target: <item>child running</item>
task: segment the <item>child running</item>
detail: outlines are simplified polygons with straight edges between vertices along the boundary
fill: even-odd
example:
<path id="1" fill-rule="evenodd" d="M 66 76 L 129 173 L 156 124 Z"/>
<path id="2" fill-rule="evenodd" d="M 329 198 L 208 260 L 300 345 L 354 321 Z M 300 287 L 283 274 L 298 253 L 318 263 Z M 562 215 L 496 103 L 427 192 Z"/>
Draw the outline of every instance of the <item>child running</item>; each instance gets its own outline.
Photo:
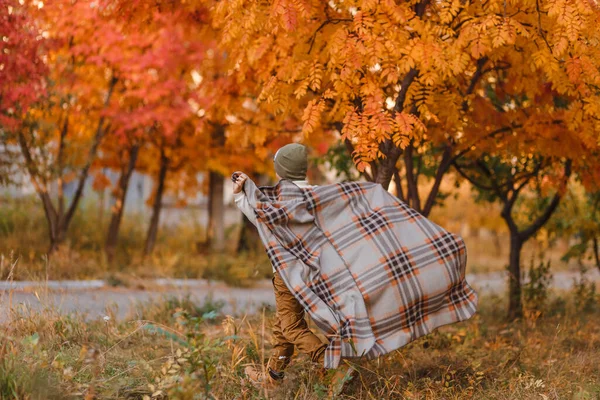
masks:
<path id="1" fill-rule="evenodd" d="M 273 269 L 274 276 L 272 280 L 274 289 L 276 304 L 276 314 L 273 326 L 273 352 L 268 362 L 266 370 L 268 377 L 264 374 L 263 369 L 252 366 L 248 366 L 245 371 L 247 376 L 253 383 L 264 384 L 272 384 L 282 380 L 284 376 L 284 371 L 293 356 L 295 348 L 309 356 L 312 361 L 323 366 L 325 350 L 327 346 L 307 326 L 304 309 L 287 287 L 277 272 Z M 290 180 L 300 188 L 313 187 L 307 183 L 307 150 L 305 146 L 293 143 L 280 148 L 274 158 L 274 166 L 278 180 L 285 179 Z M 256 225 L 256 218 L 254 210 L 250 205 L 247 198 L 242 190 L 248 177 L 241 173 L 234 176 L 233 191 L 236 205 L 252 223 Z"/>

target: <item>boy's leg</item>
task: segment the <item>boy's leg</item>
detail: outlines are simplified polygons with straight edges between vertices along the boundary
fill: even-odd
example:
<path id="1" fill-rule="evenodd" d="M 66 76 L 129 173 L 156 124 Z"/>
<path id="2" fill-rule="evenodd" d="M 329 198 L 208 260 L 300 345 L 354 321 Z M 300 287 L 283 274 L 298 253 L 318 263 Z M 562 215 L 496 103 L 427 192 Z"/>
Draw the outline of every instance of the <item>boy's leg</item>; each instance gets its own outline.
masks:
<path id="1" fill-rule="evenodd" d="M 277 314 L 272 328 L 273 340 L 273 351 L 267 367 L 277 372 L 283 371 L 289 363 L 294 352 L 294 345 L 288 341 L 282 333 L 281 324 Z"/>
<path id="2" fill-rule="evenodd" d="M 327 346 L 309 329 L 304 317 L 304 309 L 287 287 L 278 273 L 275 273 L 273 283 L 275 291 L 276 305 L 276 314 L 277 324 L 283 339 L 297 347 L 299 351 L 308 355 L 313 362 L 323 364 L 324 353 Z"/>

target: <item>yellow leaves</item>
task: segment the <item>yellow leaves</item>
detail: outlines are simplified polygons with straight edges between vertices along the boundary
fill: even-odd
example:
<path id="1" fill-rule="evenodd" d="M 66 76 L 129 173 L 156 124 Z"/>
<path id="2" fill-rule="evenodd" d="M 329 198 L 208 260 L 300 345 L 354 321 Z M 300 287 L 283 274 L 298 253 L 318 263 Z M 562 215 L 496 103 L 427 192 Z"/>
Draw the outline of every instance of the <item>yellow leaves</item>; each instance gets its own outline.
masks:
<path id="1" fill-rule="evenodd" d="M 312 67 L 310 71 L 308 79 L 309 79 L 309 85 L 310 89 L 314 91 L 318 91 L 320 89 L 322 80 L 323 72 L 323 67 L 321 63 L 317 62 L 312 66 Z"/>
<path id="2" fill-rule="evenodd" d="M 459 0 L 453 0 L 447 1 L 441 1 L 437 3 L 438 9 L 438 16 L 443 24 L 447 24 L 451 22 L 458 14 L 463 6 Z"/>
<path id="3" fill-rule="evenodd" d="M 581 95 L 586 115 L 596 115 L 598 111 L 585 90 L 600 84 L 598 43 L 600 39 L 587 2 L 576 0 L 492 0 L 485 2 L 454 0 L 441 0 L 430 3 L 422 18 L 415 15 L 413 2 L 400 2 L 393 0 L 365 0 L 333 3 L 323 12 L 322 4 L 313 0 L 269 0 L 261 2 L 244 1 L 235 4 L 235 14 L 222 11 L 229 20 L 222 22 L 236 37 L 225 50 L 243 65 L 236 73 L 257 81 L 263 87 L 258 97 L 262 113 L 287 115 L 302 122 L 304 134 L 313 134 L 322 123 L 328 127 L 342 123 L 342 137 L 351 141 L 356 151 L 354 155 L 361 168 L 381 156 L 379 147 L 382 141 L 391 140 L 397 147 L 404 147 L 411 140 L 438 141 L 447 135 L 476 136 L 490 126 L 521 122 L 524 118 L 520 109 L 561 118 L 550 99 L 558 93 L 569 96 Z M 527 97 L 527 105 L 520 101 L 516 108 L 499 113 L 489 103 L 487 85 L 500 96 Z M 386 99 L 395 100 L 401 91 L 406 91 L 404 112 L 396 113 L 386 109 Z M 402 86 L 405 76 L 412 69 L 419 71 L 407 88 Z M 477 63 L 483 57 L 488 57 L 482 76 L 475 74 Z M 245 20 L 252 21 L 252 29 L 244 29 Z M 475 88 L 471 95 L 464 97 L 468 87 Z M 415 108 L 420 117 L 407 113 Z M 429 131 L 425 138 L 425 126 L 422 121 L 426 121 Z M 537 123 L 531 130 L 541 129 Z M 470 87 L 473 78 L 480 78 Z M 537 2 L 542 9 L 538 15 Z"/>
<path id="4" fill-rule="evenodd" d="M 500 47 L 507 44 L 514 44 L 518 31 L 526 37 L 527 36 L 527 32 L 522 25 L 512 19 L 508 18 L 502 18 L 495 28 L 495 33 L 492 40 L 492 44 L 494 48 Z"/>
<path id="5" fill-rule="evenodd" d="M 320 119 L 325 107 L 325 103 L 319 99 L 315 99 L 310 101 L 305 109 L 303 114 L 302 121 L 304 122 L 303 126 L 302 131 L 305 135 L 311 134 L 320 124 Z"/>
<path id="6" fill-rule="evenodd" d="M 375 24 L 375 20 L 373 16 L 365 14 L 363 11 L 358 11 L 354 16 L 354 22 L 353 24 L 354 30 L 358 33 L 359 37 L 363 37 L 372 33 L 372 29 Z"/>
<path id="7" fill-rule="evenodd" d="M 388 85 L 395 84 L 399 79 L 399 69 L 397 65 L 389 65 L 384 67 L 383 67 L 382 71 L 381 76 L 382 81 L 386 83 Z"/>
<path id="8" fill-rule="evenodd" d="M 573 83 L 579 83 L 582 70 L 581 60 L 577 57 L 569 57 L 566 61 L 565 65 L 566 67 L 566 71 L 570 81 Z"/>
<path id="9" fill-rule="evenodd" d="M 277 78 L 275 76 L 271 76 L 271 78 L 269 79 L 259 95 L 257 100 L 259 103 L 264 101 L 271 102 L 272 102 L 273 98 L 273 96 L 277 82 Z"/>
<path id="10" fill-rule="evenodd" d="M 402 24 L 406 22 L 413 17 L 414 13 L 410 7 L 410 3 L 406 2 L 402 2 L 398 5 L 395 0 L 380 0 L 380 9 L 386 13 L 392 20 L 396 24 Z"/>
<path id="11" fill-rule="evenodd" d="M 600 72 L 598 68 L 596 63 L 587 55 L 581 55 L 580 58 L 581 65 L 583 72 L 586 77 L 586 79 L 593 83 L 597 85 L 600 84 Z"/>
<path id="12" fill-rule="evenodd" d="M 287 83 L 292 83 L 295 81 L 299 80 L 301 76 L 305 75 L 305 71 L 308 66 L 310 65 L 310 61 L 306 60 L 302 60 L 294 65 L 294 68 L 289 80 L 288 79 Z"/>
<path id="13" fill-rule="evenodd" d="M 291 31 L 295 29 L 297 25 L 298 21 L 298 10 L 296 5 L 294 1 L 286 0 L 274 0 L 271 9 L 271 16 L 279 18 L 280 23 L 287 31 Z"/>
<path id="14" fill-rule="evenodd" d="M 305 96 L 307 92 L 310 81 L 308 79 L 304 79 L 296 89 L 294 92 L 295 99 L 299 99 Z"/>
<path id="15" fill-rule="evenodd" d="M 399 133 L 405 135 L 412 135 L 413 129 L 419 131 L 425 131 L 426 128 L 422 121 L 414 115 L 404 112 L 396 113 L 394 120 L 395 125 Z"/>
<path id="16" fill-rule="evenodd" d="M 414 115 L 403 112 L 396 114 L 394 120 L 396 130 L 392 136 L 392 140 L 395 146 L 403 149 L 408 145 L 417 132 L 422 132 L 426 131 L 426 128 L 422 121 Z"/>
<path id="17" fill-rule="evenodd" d="M 248 51 L 248 60 L 253 64 L 262 58 L 272 45 L 273 41 L 272 36 L 268 35 L 260 38 L 256 41 L 255 45 Z"/>
<path id="18" fill-rule="evenodd" d="M 325 99 L 333 99 L 337 96 L 336 95 L 335 91 L 331 90 L 332 89 L 328 89 L 323 93 L 322 97 Z"/>
<path id="19" fill-rule="evenodd" d="M 390 113 L 383 110 L 379 110 L 379 112 L 375 113 L 370 117 L 369 122 L 369 126 L 370 136 L 375 142 L 380 143 L 388 139 L 392 136 L 393 130 L 393 121 Z"/>
<path id="20" fill-rule="evenodd" d="M 489 37 L 480 32 L 478 32 L 475 37 L 471 45 L 471 53 L 472 57 L 477 59 L 482 57 L 491 49 Z"/>
<path id="21" fill-rule="evenodd" d="M 294 96 L 299 99 L 306 95 L 309 88 L 314 92 L 320 91 L 321 86 L 323 77 L 323 66 L 320 62 L 315 62 L 310 68 L 307 76 L 301 81 L 299 85 L 294 92 Z M 296 71 L 293 76 L 297 76 Z M 302 66 L 302 69 L 305 69 L 305 66 Z"/>
<path id="22" fill-rule="evenodd" d="M 532 54 L 532 58 L 533 66 L 536 68 L 541 68 L 545 65 L 550 62 L 551 58 L 550 54 L 545 50 L 547 49 L 543 49 L 541 50 L 536 52 Z"/>
<path id="23" fill-rule="evenodd" d="M 552 49 L 552 53 L 554 57 L 561 57 L 566 51 L 569 45 L 569 41 L 567 39 L 566 34 L 560 36 L 558 40 L 554 45 Z"/>

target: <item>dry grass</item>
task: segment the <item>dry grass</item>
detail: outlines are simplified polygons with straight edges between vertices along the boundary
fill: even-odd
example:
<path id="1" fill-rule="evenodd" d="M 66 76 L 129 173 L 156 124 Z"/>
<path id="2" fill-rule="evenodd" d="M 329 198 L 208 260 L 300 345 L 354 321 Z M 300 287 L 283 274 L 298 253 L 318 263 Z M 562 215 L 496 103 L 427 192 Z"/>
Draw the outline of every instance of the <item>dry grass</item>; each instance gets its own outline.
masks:
<path id="1" fill-rule="evenodd" d="M 243 380 L 242 371 L 245 363 L 255 363 L 266 358 L 269 348 L 268 335 L 272 312 L 238 318 L 220 315 L 216 304 L 199 308 L 184 299 L 144 305 L 139 311 L 142 319 L 117 322 L 107 313 L 107 319 L 87 321 L 81 316 L 62 316 L 50 310 L 40 313 L 14 310 L 12 321 L 1 328 L 0 363 L 0 398 L 39 399 L 64 398 L 165 398 L 190 399 L 194 398 L 237 399 L 325 399 L 330 376 L 301 356 L 290 366 L 283 385 L 273 390 L 257 390 Z M 600 309 L 597 305 L 584 312 L 576 308 L 573 293 L 560 296 L 553 295 L 545 307 L 546 312 L 530 311 L 525 319 L 512 323 L 503 322 L 504 302 L 497 298 L 482 298 L 480 311 L 471 321 L 443 328 L 379 360 L 352 362 L 358 372 L 339 398 L 350 399 L 599 399 L 600 392 Z"/>
<path id="2" fill-rule="evenodd" d="M 0 258 L 18 258 L 20 266 L 12 278 L 20 280 L 69 279 L 107 279 L 117 283 L 131 279 L 161 277 L 222 279 L 231 284 L 238 285 L 250 280 L 270 277 L 271 268 L 264 252 L 251 255 L 235 255 L 238 232 L 237 227 L 230 227 L 227 231 L 229 248 L 224 254 L 199 254 L 197 244 L 205 239 L 205 233 L 197 218 L 190 218 L 180 225 L 160 228 L 155 254 L 144 260 L 141 256 L 145 235 L 144 217 L 140 215 L 126 215 L 123 221 L 116 261 L 109 265 L 104 258 L 103 247 L 105 231 L 108 224 L 106 215 L 102 219 L 93 203 L 83 208 L 75 215 L 65 246 L 49 259 L 45 255 L 48 245 L 45 220 L 39 202 L 34 197 L 16 200 L 0 199 Z M 458 200 L 448 201 L 448 205 L 435 210 L 432 219 L 453 231 L 463 234 L 469 250 L 469 273 L 500 271 L 505 270 L 508 259 L 508 239 L 496 210 L 473 203 L 465 193 Z M 551 260 L 553 270 L 575 267 L 575 260 L 571 265 L 559 260 L 569 247 L 562 241 L 550 244 L 541 234 L 538 240 L 531 240 L 524 246 L 522 258 L 525 265 L 542 253 L 544 258 Z M 7 271 L 0 262 L 0 279 L 6 279 Z M 481 232 L 464 226 L 479 226 L 488 230 Z"/>
<path id="3" fill-rule="evenodd" d="M 102 220 L 94 204 L 84 207 L 75 215 L 65 245 L 49 259 L 46 255 L 48 244 L 46 221 L 36 198 L 25 198 L 20 200 L 0 199 L 0 279 L 7 279 L 10 260 L 19 259 L 19 266 L 13 273 L 14 280 L 106 279 L 117 284 L 139 278 L 171 277 L 178 278 L 201 278 L 221 280 L 233 285 L 242 285 L 251 280 L 267 278 L 271 276 L 271 267 L 264 252 L 236 255 L 237 227 L 232 227 L 227 230 L 229 249 L 223 254 L 198 253 L 198 243 L 205 241 L 205 233 L 197 218 L 188 218 L 184 224 L 160 228 L 155 251 L 152 256 L 143 259 L 141 255 L 145 237 L 145 224 L 139 224 L 145 218 L 140 215 L 127 215 L 123 220 L 115 263 L 107 264 L 103 252 L 104 236 L 108 223 L 106 214 Z"/>

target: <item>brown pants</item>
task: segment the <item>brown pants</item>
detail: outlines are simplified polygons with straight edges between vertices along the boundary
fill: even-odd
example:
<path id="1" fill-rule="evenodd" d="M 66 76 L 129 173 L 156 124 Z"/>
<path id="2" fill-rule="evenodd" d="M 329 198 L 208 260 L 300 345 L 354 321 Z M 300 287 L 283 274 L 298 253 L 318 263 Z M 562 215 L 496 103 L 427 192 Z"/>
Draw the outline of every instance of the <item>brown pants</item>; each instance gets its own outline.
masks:
<path id="1" fill-rule="evenodd" d="M 269 368 L 277 372 L 282 372 L 288 365 L 294 353 L 294 347 L 297 347 L 299 351 L 308 355 L 313 362 L 323 364 L 324 358 L 324 353 L 327 346 L 310 330 L 304 318 L 305 313 L 303 307 L 289 290 L 278 273 L 274 273 L 273 283 L 276 302 L 276 316 L 273 328 L 274 350 L 269 362 Z"/>

